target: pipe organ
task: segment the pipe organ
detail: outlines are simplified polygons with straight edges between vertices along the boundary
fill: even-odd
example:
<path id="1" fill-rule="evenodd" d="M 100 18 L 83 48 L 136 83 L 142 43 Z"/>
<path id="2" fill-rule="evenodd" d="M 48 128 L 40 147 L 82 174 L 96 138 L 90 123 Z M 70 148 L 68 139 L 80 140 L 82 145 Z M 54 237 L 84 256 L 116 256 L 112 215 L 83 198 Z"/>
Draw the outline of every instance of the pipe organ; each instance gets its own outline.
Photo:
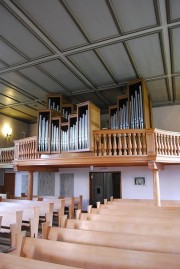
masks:
<path id="1" fill-rule="evenodd" d="M 127 94 L 122 96 L 117 97 L 117 104 L 109 107 L 109 128 L 112 129 L 138 129 L 151 128 L 153 124 L 152 125 L 151 107 L 151 103 L 149 100 L 147 89 L 144 80 L 140 79 L 133 82 L 128 83 L 127 90 Z"/>
<path id="2" fill-rule="evenodd" d="M 63 151 L 92 151 L 94 146 L 93 137 L 93 130 L 100 130 L 100 109 L 90 102 L 89 101 L 75 105 L 71 104 L 63 104 L 61 95 L 52 96 L 48 96 L 47 109 L 39 111 L 38 120 L 38 135 L 37 152 L 49 154 L 50 153 L 59 153 Z"/>
<path id="3" fill-rule="evenodd" d="M 100 130 L 100 109 L 91 102 L 89 101 L 75 105 L 71 104 L 65 104 L 65 100 L 62 95 L 49 95 L 47 99 L 47 109 L 45 110 L 39 111 L 38 122 L 38 130 L 37 153 L 59 153 L 63 151 L 93 151 L 94 147 L 93 134 L 93 130 Z M 142 79 L 134 81 L 127 84 L 127 92 L 125 95 L 117 97 L 117 104 L 109 107 L 109 129 L 143 129 L 151 128 L 152 126 L 151 106 L 149 101 L 147 89 L 145 83 Z"/>

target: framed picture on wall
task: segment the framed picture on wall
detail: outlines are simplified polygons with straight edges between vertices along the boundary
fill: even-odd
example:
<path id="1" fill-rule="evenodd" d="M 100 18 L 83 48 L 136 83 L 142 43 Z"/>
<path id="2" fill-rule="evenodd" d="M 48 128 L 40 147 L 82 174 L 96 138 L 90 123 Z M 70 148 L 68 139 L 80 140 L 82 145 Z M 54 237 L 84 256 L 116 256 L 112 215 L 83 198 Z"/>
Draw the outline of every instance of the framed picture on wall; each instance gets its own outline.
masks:
<path id="1" fill-rule="evenodd" d="M 135 177 L 134 180 L 134 184 L 140 186 L 140 185 L 143 186 L 145 185 L 145 177 Z"/>

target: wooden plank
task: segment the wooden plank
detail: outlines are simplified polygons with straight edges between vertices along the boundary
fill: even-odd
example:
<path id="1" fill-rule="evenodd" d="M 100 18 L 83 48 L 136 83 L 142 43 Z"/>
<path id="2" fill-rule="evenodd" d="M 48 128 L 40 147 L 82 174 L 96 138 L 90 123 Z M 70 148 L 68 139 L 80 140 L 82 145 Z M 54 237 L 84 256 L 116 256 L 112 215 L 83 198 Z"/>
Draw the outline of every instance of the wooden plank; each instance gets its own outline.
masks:
<path id="1" fill-rule="evenodd" d="M 171 269 L 180 269 L 180 255 L 147 252 L 141 251 L 128 250 L 112 248 L 96 246 L 84 245 L 78 244 L 53 241 L 43 239 L 29 238 L 24 238 L 21 250 L 21 256 L 28 258 L 61 264 L 64 264 L 69 266 L 73 265 L 74 266 L 86 268 L 95 268 L 102 269 L 117 268 L 146 269 L 144 268 L 153 269 Z"/>
<path id="2" fill-rule="evenodd" d="M 171 233 L 166 236 L 161 236 L 143 235 L 133 234 L 113 233 L 98 231 L 70 229 L 55 227 L 49 227 L 44 234 L 44 229 L 42 229 L 42 238 L 55 241 L 67 242 L 83 244 L 101 246 L 118 248 L 144 251 L 155 252 L 167 253 L 176 254 L 180 254 L 180 237 L 172 237 Z"/>
<path id="3" fill-rule="evenodd" d="M 39 261 L 26 258 L 20 257 L 14 255 L 8 254 L 0 253 L 0 269 L 32 269 L 36 268 L 41 269 L 77 269 L 77 267 L 71 267 L 63 265 L 60 265 L 48 262 Z"/>
<path id="4" fill-rule="evenodd" d="M 105 231 L 113 233 L 137 234 L 145 235 L 149 235 L 166 236 L 170 234 L 173 236 L 175 236 L 179 237 L 179 224 L 172 224 L 174 223 L 168 224 L 163 223 L 159 224 L 153 224 L 149 223 L 143 224 L 140 222 L 132 223 L 134 222 L 116 222 L 108 221 L 106 218 L 106 221 L 97 221 L 85 220 L 81 220 L 67 219 L 65 227 L 68 229 L 76 229 L 98 231 Z"/>

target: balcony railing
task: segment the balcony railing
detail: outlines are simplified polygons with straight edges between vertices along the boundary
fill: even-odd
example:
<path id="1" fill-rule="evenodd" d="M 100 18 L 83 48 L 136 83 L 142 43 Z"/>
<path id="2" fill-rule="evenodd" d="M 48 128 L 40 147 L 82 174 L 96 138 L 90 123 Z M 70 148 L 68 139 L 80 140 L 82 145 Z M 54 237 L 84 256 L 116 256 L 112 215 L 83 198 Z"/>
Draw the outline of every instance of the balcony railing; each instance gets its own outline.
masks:
<path id="1" fill-rule="evenodd" d="M 20 160 L 35 159 L 39 159 L 41 154 L 37 153 L 37 137 L 35 136 L 32 137 L 24 138 L 25 139 L 16 140 L 14 141 L 15 145 L 15 149 L 14 160 Z"/>
<path id="2" fill-rule="evenodd" d="M 121 129 L 113 130 L 109 129 L 105 130 L 94 131 L 94 153 L 95 157 L 112 157 L 122 157 L 122 163 L 125 160 L 123 156 L 132 156 L 127 160 L 134 161 L 142 161 L 146 162 L 150 160 L 162 161 L 171 162 L 180 162 L 180 133 L 156 129 Z M 42 165 L 45 160 L 41 159 L 40 155 L 37 151 L 37 145 L 36 147 L 37 140 L 36 136 L 13 141 L 15 142 L 15 148 L 6 148 L 0 149 L 0 164 L 11 163 L 15 160 L 17 165 L 17 161 L 30 160 L 34 160 L 39 159 Z M 87 163 L 88 161 L 87 157 L 83 151 L 76 154 L 76 160 L 71 154 L 73 153 L 67 153 L 63 156 L 60 155 L 55 158 L 62 158 L 58 165 L 61 163 L 66 164 L 68 160 L 70 164 L 78 165 L 77 162 L 77 158 L 80 157 L 79 164 L 80 166 L 84 161 L 83 165 L 87 164 L 83 157 L 86 157 Z M 49 158 L 50 157 L 46 156 L 46 165 Z M 94 161 L 96 162 L 94 158 L 92 161 L 92 154 L 90 162 Z M 118 159 L 118 163 L 120 163 L 121 159 Z M 133 158 L 133 156 L 134 156 L 139 158 Z M 106 162 L 107 165 L 107 159 Z"/>
<path id="3" fill-rule="evenodd" d="M 12 164 L 12 163 L 14 159 L 14 147 L 9 147 L 11 148 L 0 148 L 0 164 Z"/>
<path id="4" fill-rule="evenodd" d="M 94 148 L 95 156 L 121 156 L 125 155 L 134 156 L 144 156 L 142 155 L 151 156 L 160 156 L 164 155 L 169 156 L 180 156 L 180 133 L 156 129 L 122 129 L 112 130 L 106 129 L 108 130 L 104 130 L 94 131 Z"/>

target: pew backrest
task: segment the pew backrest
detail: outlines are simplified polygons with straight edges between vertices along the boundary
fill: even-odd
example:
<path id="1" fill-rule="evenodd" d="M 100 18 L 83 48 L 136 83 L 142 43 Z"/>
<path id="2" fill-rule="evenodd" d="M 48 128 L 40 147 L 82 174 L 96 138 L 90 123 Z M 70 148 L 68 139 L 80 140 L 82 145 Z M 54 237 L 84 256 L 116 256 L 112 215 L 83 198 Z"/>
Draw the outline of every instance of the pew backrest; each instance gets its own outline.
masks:
<path id="1" fill-rule="evenodd" d="M 28 258 L 24 259 L 24 258 L 9 254 L 0 253 L 0 269 L 24 269 L 24 268 L 28 269 L 32 269 L 36 268 L 41 269 L 78 269 L 77 267 L 73 267 L 62 265 L 55 264 L 51 263 L 45 262 L 29 259 Z"/>
<path id="2" fill-rule="evenodd" d="M 142 216 L 138 216 L 132 215 L 134 216 L 126 215 L 114 215 L 92 214 L 82 213 L 80 219 L 83 220 L 90 220 L 103 221 L 120 222 L 122 223 L 127 222 L 140 224 L 138 223 L 147 224 L 145 223 L 153 224 L 157 224 L 155 225 L 162 224 L 180 224 L 180 218 L 175 216 L 170 217 L 168 216 L 160 217 L 156 216 L 154 217 Z"/>
<path id="3" fill-rule="evenodd" d="M 21 256 L 24 257 L 39 260 L 61 264 L 77 266 L 78 267 L 83 267 L 84 269 L 91 268 L 107 269 L 111 268 L 115 268 L 148 269 L 168 269 L 166 268 L 176 269 L 180 268 L 180 255 L 175 255 L 169 254 L 148 252 L 140 251 L 128 250 L 112 248 L 71 243 L 52 241 L 43 239 L 29 238 L 25 237 L 23 241 L 21 248 Z"/>
<path id="4" fill-rule="evenodd" d="M 113 233 L 98 231 L 84 230 L 70 229 L 55 227 L 49 227 L 50 228 L 44 230 L 42 227 L 42 238 L 50 240 L 75 243 L 91 245 L 99 246 L 112 247 L 116 248 L 136 250 L 143 251 L 158 252 L 165 253 L 180 254 L 180 237 L 172 237 L 172 235 L 168 236 L 159 236 L 145 235 L 133 234 Z M 43 226 L 48 225 L 48 223 L 44 223 Z"/>
<path id="5" fill-rule="evenodd" d="M 140 223 L 122 222 L 117 222 L 99 221 L 83 220 L 67 219 L 65 223 L 65 227 L 68 229 L 76 229 L 87 230 L 100 231 L 104 231 L 114 233 L 136 234 L 148 235 L 152 235 L 169 236 L 171 233 L 171 236 L 175 236 L 179 237 L 180 236 L 179 229 L 179 224 L 167 224 L 163 223 L 158 225 L 156 224 L 152 224 L 148 223 L 144 224 Z"/>

